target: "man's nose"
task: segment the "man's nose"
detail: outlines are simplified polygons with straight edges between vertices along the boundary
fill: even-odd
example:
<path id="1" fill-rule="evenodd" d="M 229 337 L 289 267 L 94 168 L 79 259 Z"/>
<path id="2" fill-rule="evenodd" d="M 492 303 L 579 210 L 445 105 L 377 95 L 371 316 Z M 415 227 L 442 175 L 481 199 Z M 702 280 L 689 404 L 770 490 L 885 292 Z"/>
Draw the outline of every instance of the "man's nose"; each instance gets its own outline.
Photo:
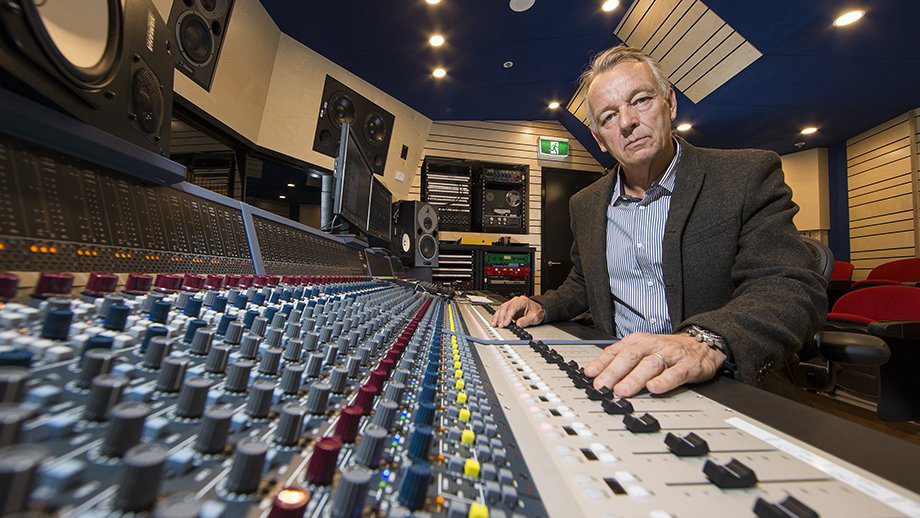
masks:
<path id="1" fill-rule="evenodd" d="M 636 113 L 632 108 L 624 106 L 619 112 L 618 123 L 619 121 L 620 128 L 624 135 L 628 135 L 634 129 L 638 126 L 638 118 Z"/>

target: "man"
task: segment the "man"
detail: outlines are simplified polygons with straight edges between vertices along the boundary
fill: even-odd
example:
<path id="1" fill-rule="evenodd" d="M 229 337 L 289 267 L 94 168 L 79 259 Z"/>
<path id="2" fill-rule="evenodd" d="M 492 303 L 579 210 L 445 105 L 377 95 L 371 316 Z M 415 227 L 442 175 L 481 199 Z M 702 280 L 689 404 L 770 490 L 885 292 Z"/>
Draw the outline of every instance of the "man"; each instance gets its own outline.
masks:
<path id="1" fill-rule="evenodd" d="M 677 110 L 675 94 L 653 58 L 639 50 L 622 45 L 599 54 L 582 77 L 593 135 L 600 147 L 620 163 L 614 171 L 572 197 L 570 202 L 573 269 L 560 288 L 532 298 L 518 297 L 503 304 L 493 316 L 492 325 L 505 327 L 513 320 L 522 327 L 571 318 L 589 309 L 598 328 L 622 338 L 585 367 L 585 374 L 595 377 L 594 388 L 610 387 L 620 396 L 632 396 L 644 389 L 661 394 L 684 384 L 709 380 L 721 372 L 747 383 L 789 394 L 793 386 L 777 372 L 787 367 L 786 360 L 814 332 L 826 310 L 825 284 L 791 221 L 798 210 L 783 177 L 780 160 L 776 153 L 758 150 L 723 150 L 696 148 L 670 132 Z"/>

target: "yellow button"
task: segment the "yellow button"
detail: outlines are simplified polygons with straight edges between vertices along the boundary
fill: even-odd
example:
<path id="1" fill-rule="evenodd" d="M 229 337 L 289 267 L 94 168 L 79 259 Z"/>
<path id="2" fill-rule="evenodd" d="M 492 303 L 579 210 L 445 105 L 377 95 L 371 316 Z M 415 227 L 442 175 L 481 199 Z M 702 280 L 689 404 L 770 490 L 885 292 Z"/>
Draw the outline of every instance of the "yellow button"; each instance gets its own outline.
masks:
<path id="1" fill-rule="evenodd" d="M 468 409 L 464 408 L 459 411 L 459 417 L 460 421 L 468 422 L 470 419 L 470 412 Z"/>
<path id="2" fill-rule="evenodd" d="M 458 379 L 462 378 L 463 376 L 463 371 L 459 369 L 455 371 L 455 378 Z"/>
<path id="3" fill-rule="evenodd" d="M 455 384 L 455 388 L 462 390 L 465 386 L 465 384 L 464 380 L 460 379 L 458 379 Z"/>
<path id="4" fill-rule="evenodd" d="M 454 367 L 455 369 L 459 369 L 463 366 L 462 365 L 460 361 L 455 361 L 454 363 Z"/>
<path id="5" fill-rule="evenodd" d="M 470 505 L 469 511 L 468 518 L 488 518 L 489 514 L 488 507 L 482 504 L 478 503 L 474 503 Z"/>
<path id="6" fill-rule="evenodd" d="M 467 459 L 464 466 L 464 475 L 468 477 L 477 478 L 479 477 L 480 469 L 480 463 L 473 459 Z"/>
<path id="7" fill-rule="evenodd" d="M 475 439 L 475 434 L 471 429 L 466 429 L 462 431 L 461 440 L 461 444 L 466 445 L 472 445 Z"/>
<path id="8" fill-rule="evenodd" d="M 452 357 L 454 361 L 456 361 L 460 360 L 460 356 L 459 354 L 455 352 Z"/>
<path id="9" fill-rule="evenodd" d="M 465 403 L 467 400 L 467 395 L 463 392 L 458 392 L 456 401 L 461 404 Z"/>
<path id="10" fill-rule="evenodd" d="M 452 336 L 451 338 L 451 342 L 453 346 L 456 346 L 458 344 L 457 340 L 455 336 Z"/>

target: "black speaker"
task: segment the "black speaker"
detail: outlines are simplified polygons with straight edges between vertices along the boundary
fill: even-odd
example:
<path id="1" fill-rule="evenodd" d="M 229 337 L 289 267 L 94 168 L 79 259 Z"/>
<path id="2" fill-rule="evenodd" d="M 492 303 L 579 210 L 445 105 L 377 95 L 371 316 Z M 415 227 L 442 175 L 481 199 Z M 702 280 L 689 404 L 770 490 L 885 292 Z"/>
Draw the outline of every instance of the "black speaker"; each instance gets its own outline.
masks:
<path id="1" fill-rule="evenodd" d="M 338 152 L 341 123 L 352 123 L 353 131 L 375 174 L 383 175 L 395 117 L 342 83 L 327 75 L 313 144 L 313 150 L 335 158 Z"/>
<path id="2" fill-rule="evenodd" d="M 439 245 L 437 238 L 438 230 L 438 214 L 434 207 L 427 203 L 418 201 L 400 201 L 393 204 L 393 225 L 392 250 L 405 264 L 415 267 L 438 267 Z"/>
<path id="3" fill-rule="evenodd" d="M 0 82 L 5 87 L 68 113 L 83 121 L 162 155 L 167 155 L 172 105 L 173 67 L 170 52 L 171 38 L 161 17 L 150 0 L 90 0 L 78 2 L 31 0 L 7 0 L 0 8 Z"/>
<path id="4" fill-rule="evenodd" d="M 176 44 L 175 61 L 176 68 L 205 89 L 210 91 L 232 8 L 234 0 L 175 0 L 170 13 L 168 26 L 173 33 Z"/>

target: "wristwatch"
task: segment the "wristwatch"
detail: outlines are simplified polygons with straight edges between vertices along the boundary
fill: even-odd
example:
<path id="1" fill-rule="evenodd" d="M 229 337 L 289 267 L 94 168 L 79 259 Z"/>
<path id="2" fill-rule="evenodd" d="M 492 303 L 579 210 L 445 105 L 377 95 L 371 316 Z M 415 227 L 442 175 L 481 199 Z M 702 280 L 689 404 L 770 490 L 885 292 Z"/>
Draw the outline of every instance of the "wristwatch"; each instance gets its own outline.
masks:
<path id="1" fill-rule="evenodd" d="M 722 366 L 723 373 L 730 374 L 736 370 L 732 353 L 725 339 L 720 335 L 694 324 L 684 329 L 683 332 L 695 338 L 698 342 L 707 344 L 712 349 L 722 352 L 726 358 Z"/>

